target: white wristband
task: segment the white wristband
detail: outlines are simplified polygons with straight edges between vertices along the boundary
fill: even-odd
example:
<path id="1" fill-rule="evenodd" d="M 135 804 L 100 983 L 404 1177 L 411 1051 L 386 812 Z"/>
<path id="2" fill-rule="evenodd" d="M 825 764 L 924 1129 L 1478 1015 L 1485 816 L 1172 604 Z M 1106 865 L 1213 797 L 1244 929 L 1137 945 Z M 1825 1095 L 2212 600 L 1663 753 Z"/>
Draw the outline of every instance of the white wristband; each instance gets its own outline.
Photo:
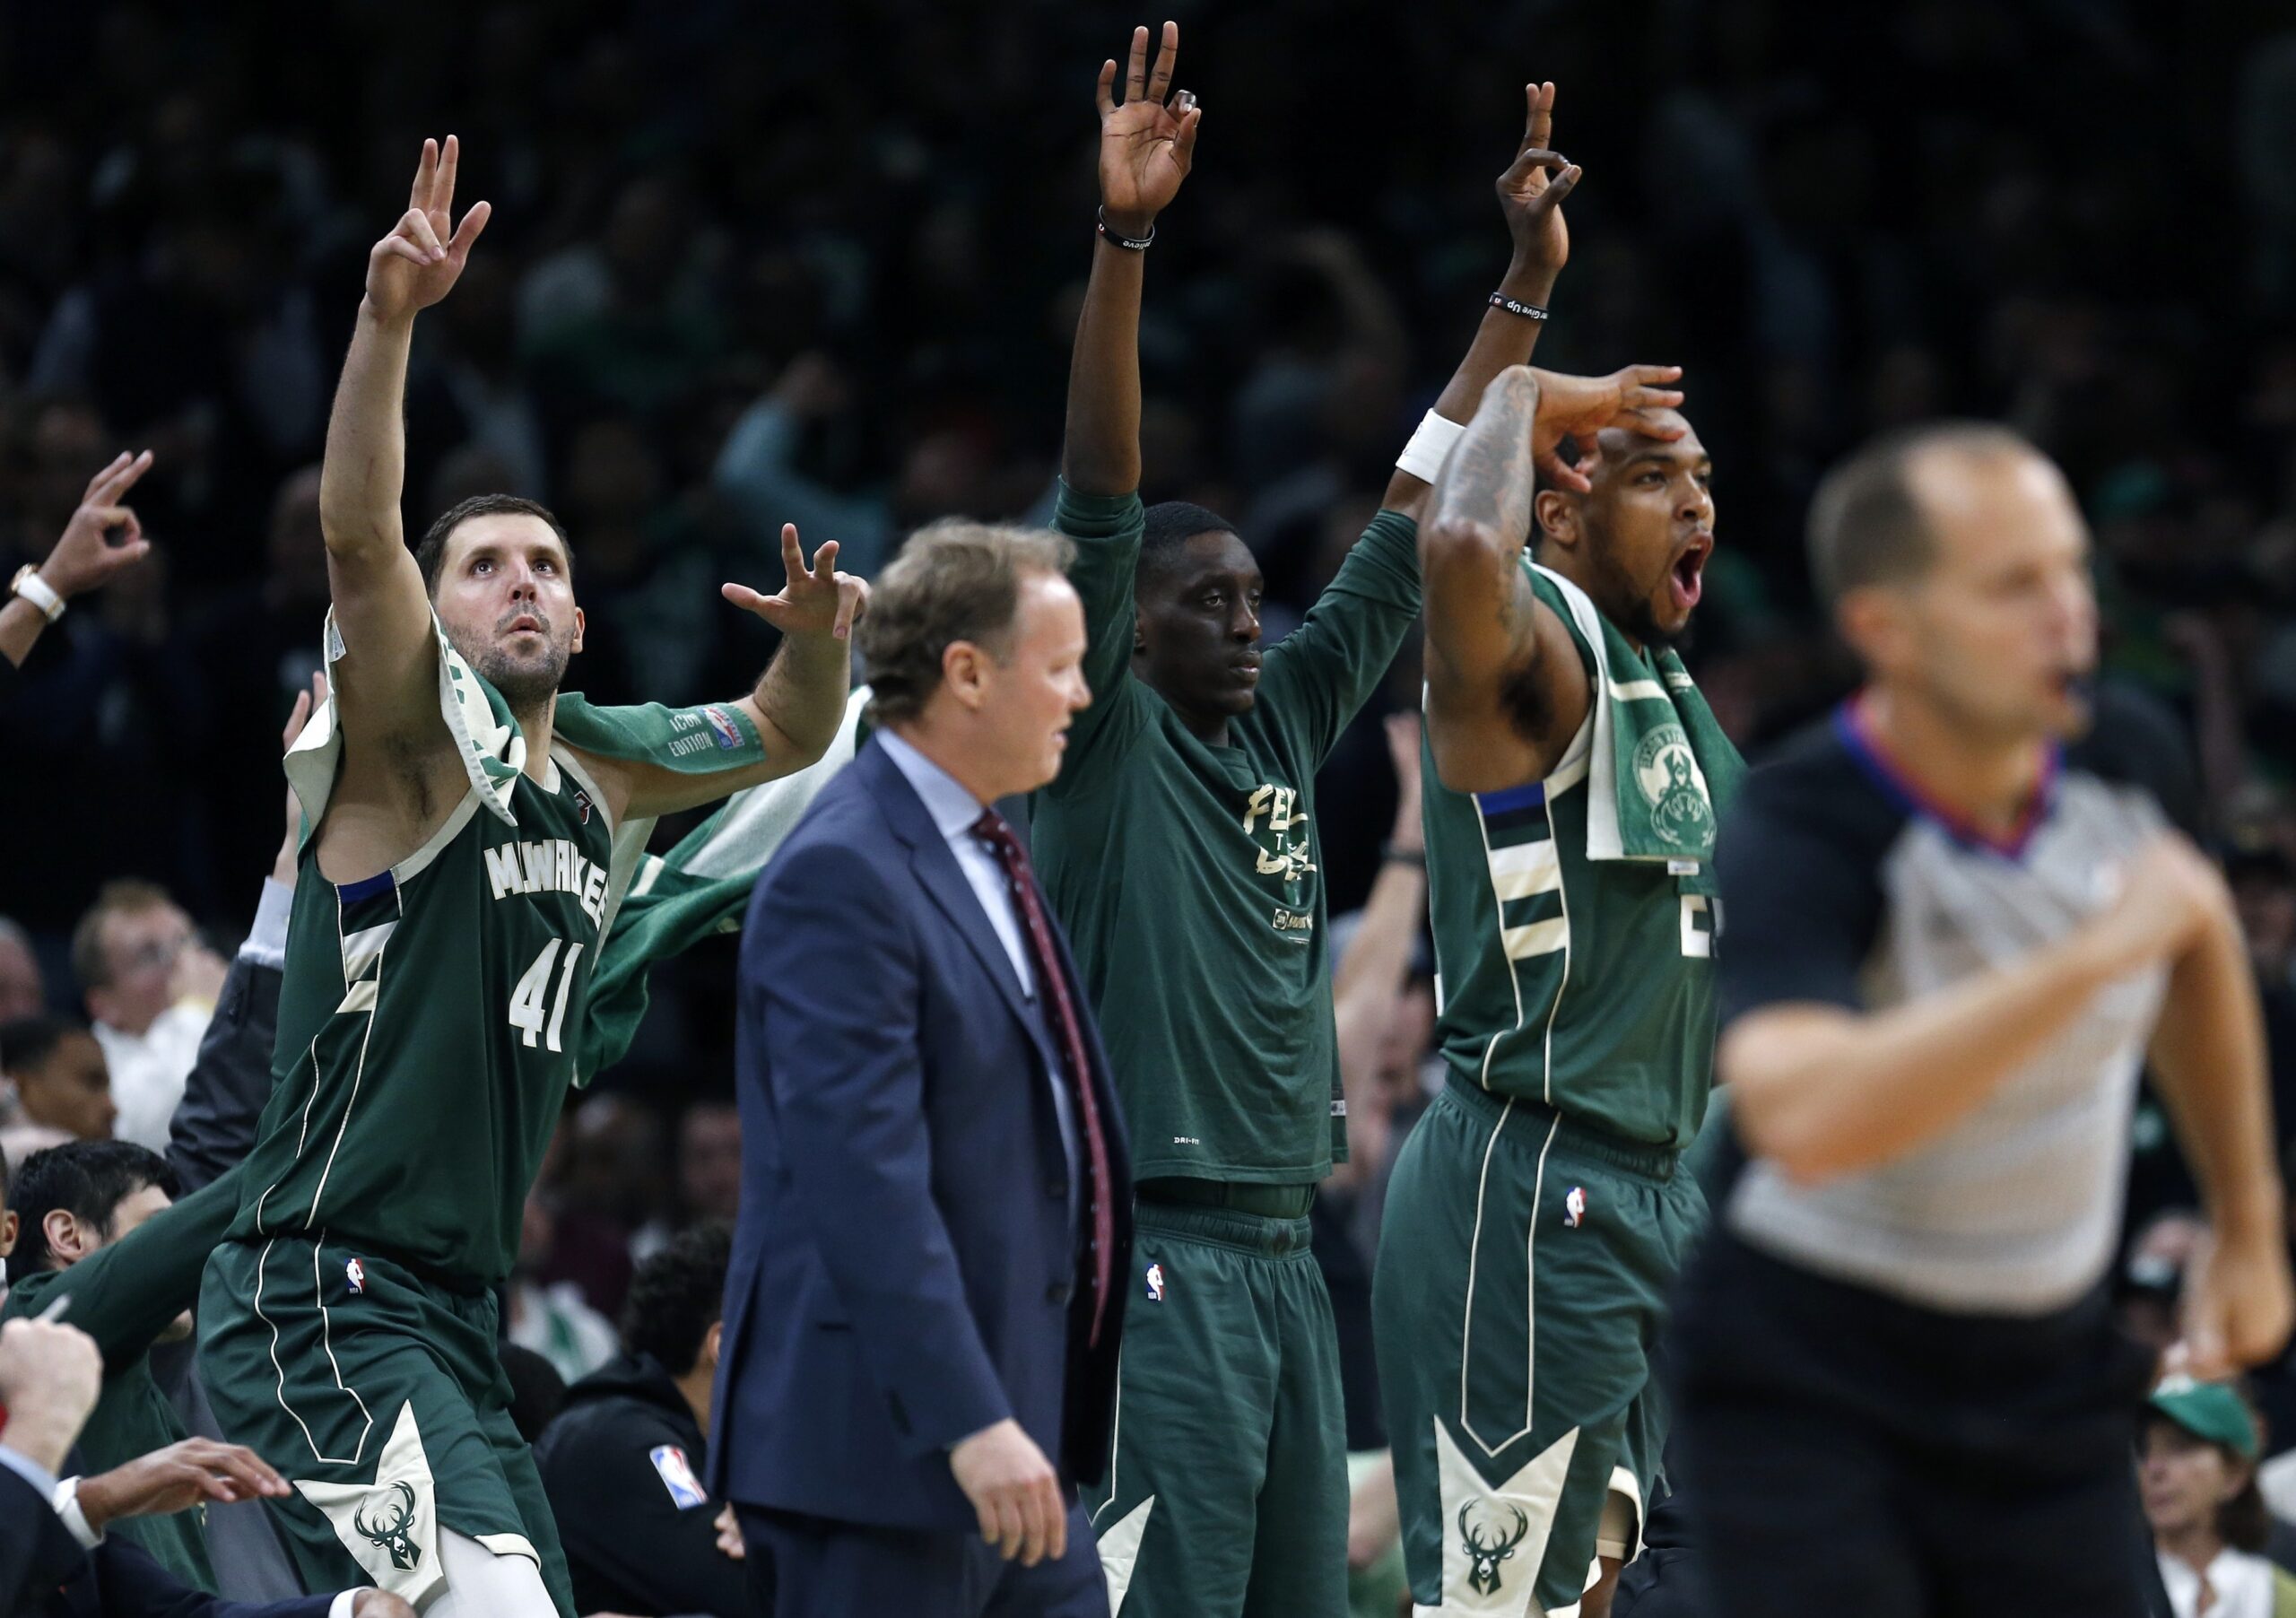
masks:
<path id="1" fill-rule="evenodd" d="M 17 572 L 12 585 L 12 593 L 20 596 L 41 611 L 49 622 L 53 622 L 62 615 L 65 605 L 65 599 L 43 579 L 33 566 L 26 566 Z"/>
<path id="2" fill-rule="evenodd" d="M 1426 483 L 1434 483 L 1454 445 L 1466 430 L 1465 425 L 1448 420 L 1429 410 L 1395 464 L 1398 469 Z"/>

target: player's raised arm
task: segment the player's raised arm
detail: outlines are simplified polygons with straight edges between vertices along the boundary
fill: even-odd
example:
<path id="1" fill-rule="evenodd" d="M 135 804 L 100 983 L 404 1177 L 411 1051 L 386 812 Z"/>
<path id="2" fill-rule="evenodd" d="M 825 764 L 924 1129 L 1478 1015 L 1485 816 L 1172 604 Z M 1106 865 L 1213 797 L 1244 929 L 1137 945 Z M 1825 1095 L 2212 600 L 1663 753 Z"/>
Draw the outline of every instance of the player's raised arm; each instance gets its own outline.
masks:
<path id="1" fill-rule="evenodd" d="M 322 468 L 321 514 L 335 620 L 344 649 L 335 688 L 347 735 L 393 729 L 435 713 L 431 612 L 419 568 L 404 541 L 400 509 L 404 469 L 404 395 L 412 331 L 416 313 L 442 299 L 455 283 L 491 211 L 485 201 L 471 206 L 457 229 L 450 223 L 459 144 L 451 135 L 443 144 L 426 139 L 406 213 L 370 251 L 365 291 L 332 410 Z"/>
<path id="2" fill-rule="evenodd" d="M 609 796 L 615 818 L 656 816 L 716 802 L 743 789 L 791 774 L 821 760 L 836 736 L 849 693 L 851 627 L 865 611 L 870 589 L 865 580 L 837 570 L 838 541 L 824 542 L 808 566 L 795 524 L 784 524 L 780 536 L 787 579 L 782 590 L 770 596 L 737 582 L 722 586 L 724 599 L 772 623 L 783 639 L 752 692 L 734 704 L 758 731 L 764 754 L 758 761 L 722 770 L 687 774 L 649 763 L 591 756 L 587 762 Z"/>
<path id="3" fill-rule="evenodd" d="M 1422 443 L 1417 436 L 1403 459 L 1418 472 L 1399 465 L 1382 500 L 1384 508 L 1417 518 L 1422 515 L 1440 457 L 1439 443 L 1467 420 L 1494 378 L 1506 367 L 1526 364 L 1541 331 L 1555 283 L 1569 257 L 1569 235 L 1560 205 L 1578 182 L 1582 170 L 1550 148 L 1555 87 L 1551 82 L 1526 85 L 1527 123 L 1515 160 L 1496 182 L 1497 196 L 1514 243 L 1512 258 L 1470 346 L 1431 412 L 1438 421 L 1424 457 L 1413 457 Z"/>
<path id="4" fill-rule="evenodd" d="M 1457 791 L 1495 790 L 1544 778 L 1560 759 L 1587 711 L 1590 688 L 1566 626 L 1537 601 L 1521 566 L 1536 476 L 1584 491 L 1588 483 L 1557 453 L 1565 437 L 1588 447 L 1600 429 L 1615 424 L 1661 438 L 1679 437 L 1682 429 L 1648 423 L 1637 411 L 1677 405 L 1683 396 L 1665 386 L 1680 377 L 1679 367 L 1632 366 L 1604 378 L 1571 377 L 1516 366 L 1501 370 L 1484 390 L 1474 418 L 1451 451 L 1426 500 L 1418 539 L 1426 607 L 1429 740 L 1443 785 Z"/>
<path id="5" fill-rule="evenodd" d="M 1139 427 L 1141 403 L 1138 335 L 1146 242 L 1152 237 L 1158 213 L 1172 201 L 1190 169 L 1201 113 L 1186 96 L 1169 103 L 1178 56 L 1178 26 L 1166 22 L 1152 74 L 1148 63 L 1149 29 L 1135 28 L 1124 75 L 1122 101 L 1116 100 L 1118 64 L 1111 58 L 1100 69 L 1097 96 L 1101 131 L 1099 158 L 1100 213 L 1091 274 L 1074 344 L 1067 405 L 1063 474 L 1069 488 L 1086 494 L 1126 494 L 1140 483 Z"/>

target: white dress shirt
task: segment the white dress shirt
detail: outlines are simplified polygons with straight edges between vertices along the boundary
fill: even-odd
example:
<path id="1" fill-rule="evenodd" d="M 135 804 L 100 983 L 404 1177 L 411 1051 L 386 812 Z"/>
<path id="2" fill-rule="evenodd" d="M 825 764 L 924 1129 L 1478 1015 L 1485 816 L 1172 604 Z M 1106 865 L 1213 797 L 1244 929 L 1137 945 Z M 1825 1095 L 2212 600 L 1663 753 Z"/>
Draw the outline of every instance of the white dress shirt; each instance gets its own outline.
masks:
<path id="1" fill-rule="evenodd" d="M 2273 1565 L 2266 1558 L 2228 1547 L 2214 1557 L 2205 1574 L 2213 1598 L 2205 1610 L 2205 1618 L 2271 1618 L 2274 1604 Z M 2199 1618 L 2202 1573 L 2180 1559 L 2161 1551 L 2155 1553 L 2170 1603 L 2178 1618 Z"/>
<path id="2" fill-rule="evenodd" d="M 986 808 L 966 787 L 913 745 L 890 731 L 877 731 L 875 736 L 923 802 L 979 901 L 1017 975 L 1024 996 L 1033 1001 L 1035 990 L 1033 962 L 1004 866 L 995 852 L 971 831 Z"/>
<path id="3" fill-rule="evenodd" d="M 986 808 L 963 785 L 913 745 L 888 729 L 873 733 L 921 800 L 981 905 L 1017 975 L 1024 998 L 1036 1000 L 1034 964 L 1005 870 L 999 857 L 971 831 Z M 1064 1075 L 1056 1070 L 1048 1074 L 1067 1163 L 1072 1227 L 1083 1205 L 1080 1142 L 1074 1116 L 1074 1101 Z M 1056 1041 L 1060 1038 L 1047 1013 L 1048 1031 Z"/>
<path id="4" fill-rule="evenodd" d="M 133 1142 L 163 1153 L 169 1143 L 170 1124 L 213 1010 L 213 1006 L 182 1001 L 161 1013 L 142 1035 L 131 1034 L 99 1021 L 91 1029 L 103 1050 L 117 1113 L 114 1137 Z"/>

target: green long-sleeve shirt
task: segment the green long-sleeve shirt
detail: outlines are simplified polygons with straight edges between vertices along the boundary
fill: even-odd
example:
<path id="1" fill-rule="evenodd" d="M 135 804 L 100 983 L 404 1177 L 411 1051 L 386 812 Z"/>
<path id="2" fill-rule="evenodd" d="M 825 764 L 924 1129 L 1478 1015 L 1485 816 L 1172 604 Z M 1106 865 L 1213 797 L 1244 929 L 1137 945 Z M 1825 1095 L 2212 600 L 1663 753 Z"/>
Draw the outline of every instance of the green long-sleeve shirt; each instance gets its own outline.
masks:
<path id="1" fill-rule="evenodd" d="M 1135 1174 L 1287 1185 L 1319 1180 L 1346 1154 L 1325 935 L 1326 900 L 1312 816 L 1315 774 L 1346 725 L 1384 676 L 1421 608 L 1414 523 L 1395 511 L 1378 512 L 1300 627 L 1265 652 L 1254 709 L 1231 722 L 1227 746 L 1210 747 L 1190 733 L 1163 699 L 1132 673 L 1134 578 L 1145 515 L 1137 496 L 1095 497 L 1062 488 L 1055 525 L 1078 543 L 1071 578 L 1083 602 L 1090 639 L 1085 670 L 1095 700 L 1072 725 L 1061 777 L 1036 796 L 1031 822 L 1035 863 L 1050 903 L 1066 928 L 1125 1103 Z"/>
<path id="2" fill-rule="evenodd" d="M 208 1254 L 221 1240 L 238 1206 L 241 1176 L 235 1170 L 151 1218 L 133 1231 L 62 1270 L 42 1270 L 13 1282 L 0 1318 L 38 1315 L 59 1292 L 71 1299 L 63 1320 L 92 1336 L 103 1356 L 105 1378 L 96 1404 L 80 1434 L 77 1448 L 88 1474 L 104 1472 L 188 1436 L 148 1367 L 148 1350 L 196 1300 Z M 172 1515 L 121 1519 L 107 1529 L 128 1535 L 180 1579 L 213 1594 L 218 1588 L 205 1544 L 203 1507 Z"/>

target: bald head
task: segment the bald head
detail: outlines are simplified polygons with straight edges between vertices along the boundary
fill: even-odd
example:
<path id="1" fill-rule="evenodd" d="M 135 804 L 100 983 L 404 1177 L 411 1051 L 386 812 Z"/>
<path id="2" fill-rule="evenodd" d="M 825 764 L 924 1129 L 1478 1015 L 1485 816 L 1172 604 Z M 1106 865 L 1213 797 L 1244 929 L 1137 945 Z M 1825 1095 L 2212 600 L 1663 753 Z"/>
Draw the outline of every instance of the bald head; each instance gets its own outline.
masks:
<path id="1" fill-rule="evenodd" d="M 1989 474 L 2057 474 L 2052 465 L 2021 435 L 1988 422 L 1950 422 L 1905 430 L 1878 438 L 1830 471 L 1813 499 L 1807 544 L 1813 583 L 1821 599 L 1831 605 L 1858 587 L 1906 582 L 1922 575 L 1937 556 L 1937 535 Z"/>

